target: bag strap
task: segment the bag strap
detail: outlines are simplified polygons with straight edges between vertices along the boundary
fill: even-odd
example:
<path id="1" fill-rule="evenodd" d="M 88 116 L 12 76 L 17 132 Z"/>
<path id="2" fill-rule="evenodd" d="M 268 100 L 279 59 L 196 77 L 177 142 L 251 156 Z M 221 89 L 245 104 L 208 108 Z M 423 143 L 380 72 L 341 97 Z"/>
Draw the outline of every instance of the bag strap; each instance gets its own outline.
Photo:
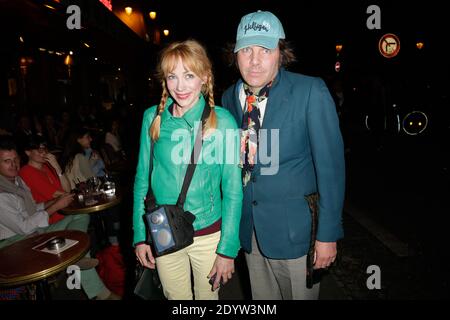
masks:
<path id="1" fill-rule="evenodd" d="M 202 130 L 207 117 L 209 116 L 211 109 L 208 105 L 205 105 L 202 115 L 201 120 L 202 125 L 199 126 L 193 149 L 191 153 L 191 157 L 190 162 L 187 168 L 185 177 L 184 179 L 182 188 L 177 201 L 177 206 L 183 208 L 185 202 L 188 189 L 190 184 L 193 177 L 196 166 L 201 150 L 203 142 L 202 135 Z"/>
<path id="2" fill-rule="evenodd" d="M 196 166 L 201 150 L 203 142 L 202 135 L 202 130 L 207 118 L 210 114 L 211 108 L 205 105 L 201 118 L 201 124 L 203 125 L 199 126 L 193 149 L 191 153 L 190 163 L 187 168 L 183 183 L 176 205 L 183 208 L 185 202 L 188 189 L 193 177 Z M 153 191 L 151 187 L 151 176 L 153 168 L 154 143 L 151 139 L 150 161 L 149 174 L 149 183 L 147 195 L 145 201 L 148 209 L 156 207 L 156 199 L 154 195 Z M 157 112 L 155 116 L 156 118 Z"/>

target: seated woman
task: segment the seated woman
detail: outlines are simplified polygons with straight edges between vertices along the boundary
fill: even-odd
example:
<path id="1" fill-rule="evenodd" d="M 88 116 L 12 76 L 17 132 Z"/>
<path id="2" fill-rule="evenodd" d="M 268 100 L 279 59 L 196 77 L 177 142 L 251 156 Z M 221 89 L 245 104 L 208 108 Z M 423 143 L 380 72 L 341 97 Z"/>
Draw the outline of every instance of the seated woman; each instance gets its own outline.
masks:
<path id="1" fill-rule="evenodd" d="M 91 147 L 92 139 L 88 130 L 83 127 L 72 132 L 67 143 L 66 148 L 62 157 L 62 165 L 65 170 L 65 174 L 67 177 L 72 189 L 75 188 L 77 183 L 86 181 L 90 178 L 95 177 L 101 177 L 106 175 L 105 164 L 99 153 Z M 106 224 L 106 232 L 108 236 L 109 243 L 113 245 L 118 245 L 118 237 L 120 226 L 120 216 L 117 207 L 113 207 L 104 211 L 104 215 Z"/>
<path id="2" fill-rule="evenodd" d="M 70 191 L 70 184 L 69 182 L 63 173 L 54 155 L 48 152 L 46 141 L 40 136 L 32 135 L 28 139 L 24 147 L 24 151 L 28 158 L 28 163 L 21 168 L 19 172 L 20 176 L 31 190 L 33 198 L 37 203 L 42 202 L 46 202 L 56 198 Z M 53 224 L 63 219 L 65 217 L 57 212 L 56 212 L 49 217 L 49 223 Z"/>
<path id="3" fill-rule="evenodd" d="M 67 177 L 72 189 L 75 188 L 76 184 L 87 180 L 92 177 L 105 176 L 105 164 L 99 153 L 91 148 L 92 138 L 88 130 L 84 128 L 80 128 L 71 133 L 62 157 L 62 164 L 65 169 L 65 173 Z"/>

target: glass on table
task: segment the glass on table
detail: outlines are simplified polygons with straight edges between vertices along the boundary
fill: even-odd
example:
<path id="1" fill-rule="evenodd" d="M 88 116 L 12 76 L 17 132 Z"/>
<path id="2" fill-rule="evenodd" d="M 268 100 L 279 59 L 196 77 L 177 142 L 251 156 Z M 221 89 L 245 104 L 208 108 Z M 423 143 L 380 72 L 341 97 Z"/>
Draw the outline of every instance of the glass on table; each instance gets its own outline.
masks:
<path id="1" fill-rule="evenodd" d="M 90 206 L 95 204 L 99 201 L 95 199 L 95 193 L 93 188 L 87 188 L 84 192 L 83 196 L 84 198 L 84 205 L 86 206 Z"/>
<path id="2" fill-rule="evenodd" d="M 112 197 L 115 196 L 115 191 L 116 193 L 115 187 L 115 183 L 112 181 L 106 181 L 103 185 L 103 190 L 104 194 L 108 197 Z"/>

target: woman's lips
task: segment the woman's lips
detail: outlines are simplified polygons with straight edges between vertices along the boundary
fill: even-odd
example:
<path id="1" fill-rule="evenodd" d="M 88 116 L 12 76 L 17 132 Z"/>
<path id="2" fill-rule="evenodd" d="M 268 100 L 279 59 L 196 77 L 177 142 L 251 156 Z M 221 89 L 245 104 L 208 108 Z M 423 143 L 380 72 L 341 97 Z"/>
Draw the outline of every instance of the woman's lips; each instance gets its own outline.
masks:
<path id="1" fill-rule="evenodd" d="M 178 96 L 176 97 L 182 100 L 187 99 L 190 95 L 190 93 L 186 93 L 188 94 L 175 94 Z"/>

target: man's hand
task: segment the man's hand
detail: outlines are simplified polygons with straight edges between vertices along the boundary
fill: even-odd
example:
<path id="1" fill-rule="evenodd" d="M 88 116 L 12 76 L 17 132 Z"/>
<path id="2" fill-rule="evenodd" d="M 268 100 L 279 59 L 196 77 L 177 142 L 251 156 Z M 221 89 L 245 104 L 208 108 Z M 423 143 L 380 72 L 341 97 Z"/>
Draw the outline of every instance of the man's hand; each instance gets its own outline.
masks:
<path id="1" fill-rule="evenodd" d="M 155 259 L 152 254 L 151 247 L 148 245 L 143 243 L 136 246 L 135 251 L 136 256 L 141 265 L 148 268 L 153 269 L 155 269 L 156 262 Z"/>
<path id="2" fill-rule="evenodd" d="M 314 269 L 326 268 L 328 267 L 335 261 L 337 254 L 336 242 L 323 242 L 316 240 L 315 245 L 315 250 Z"/>
<path id="3" fill-rule="evenodd" d="M 64 194 L 55 199 L 50 201 L 46 203 L 46 211 L 50 214 L 52 214 L 57 211 L 66 207 L 73 201 L 74 195 L 70 193 L 64 193 Z"/>

